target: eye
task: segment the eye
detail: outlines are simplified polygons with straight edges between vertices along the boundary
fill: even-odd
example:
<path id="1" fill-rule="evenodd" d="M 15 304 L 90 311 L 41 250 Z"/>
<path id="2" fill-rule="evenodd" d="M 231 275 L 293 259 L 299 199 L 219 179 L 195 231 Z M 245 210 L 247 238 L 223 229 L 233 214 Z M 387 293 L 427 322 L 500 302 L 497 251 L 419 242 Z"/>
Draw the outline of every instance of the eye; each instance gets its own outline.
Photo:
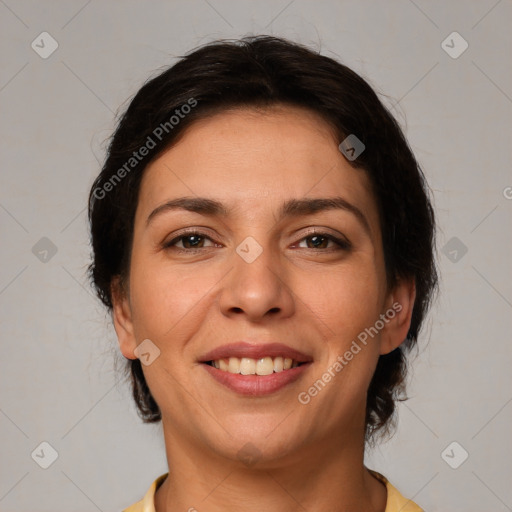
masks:
<path id="1" fill-rule="evenodd" d="M 300 248 L 327 250 L 331 249 L 338 250 L 348 250 L 352 247 L 349 241 L 345 239 L 336 237 L 330 234 L 321 232 L 313 232 L 302 239 L 299 243 L 299 245 L 305 241 L 307 247 L 302 247 Z M 329 242 L 332 242 L 336 247 L 333 248 L 332 245 L 328 247 Z M 308 244 L 308 240 L 312 242 Z"/>
<path id="2" fill-rule="evenodd" d="M 183 233 L 162 245 L 164 249 L 174 249 L 180 252 L 190 252 L 211 247 L 219 247 L 221 246 L 204 233 L 197 231 L 190 231 Z M 313 250 L 318 249 L 325 252 L 341 250 L 349 250 L 352 246 L 350 242 L 346 239 L 337 237 L 328 233 L 315 231 L 301 239 L 298 244 L 299 248 L 311 249 Z M 204 245 L 208 241 L 212 243 L 209 245 Z M 301 246 L 305 242 L 307 247 Z"/>
<path id="3" fill-rule="evenodd" d="M 168 248 L 175 248 L 179 251 L 184 252 L 191 252 L 195 250 L 202 249 L 209 246 L 204 245 L 205 241 L 209 241 L 213 243 L 209 247 L 217 245 L 212 239 L 205 234 L 198 231 L 191 231 L 189 232 L 183 233 L 168 242 L 164 243 L 163 247 L 167 249 Z M 181 247 L 177 244 L 181 243 Z"/>

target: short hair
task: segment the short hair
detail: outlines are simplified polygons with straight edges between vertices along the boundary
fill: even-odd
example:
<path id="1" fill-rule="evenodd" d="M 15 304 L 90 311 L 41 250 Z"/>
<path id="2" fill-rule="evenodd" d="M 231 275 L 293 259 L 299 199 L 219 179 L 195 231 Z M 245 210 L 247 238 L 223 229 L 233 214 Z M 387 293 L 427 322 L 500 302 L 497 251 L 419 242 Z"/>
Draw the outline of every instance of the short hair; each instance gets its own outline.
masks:
<path id="1" fill-rule="evenodd" d="M 350 165 L 368 174 L 378 206 L 387 281 L 392 286 L 401 278 L 414 279 L 416 295 L 410 327 L 403 343 L 388 354 L 380 356 L 367 392 L 365 441 L 374 442 L 374 434 L 388 432 L 394 423 L 395 404 L 406 390 L 407 355 L 416 344 L 421 326 L 437 286 L 437 274 L 434 254 L 435 238 L 435 219 L 425 178 L 396 120 L 364 79 L 345 65 L 297 43 L 271 36 L 251 36 L 236 40 L 218 40 L 197 48 L 145 83 L 135 95 L 122 115 L 110 140 L 103 168 L 91 187 L 89 198 L 89 217 L 93 255 L 89 269 L 89 276 L 100 300 L 112 312 L 112 282 L 117 276 L 123 284 L 129 273 L 135 214 L 142 175 L 147 165 L 176 142 L 193 122 L 233 108 L 266 108 L 286 105 L 303 107 L 320 115 L 338 136 L 340 142 L 353 133 L 366 147 L 356 159 L 347 159 Z M 140 359 L 126 361 L 126 375 L 131 377 L 132 394 L 140 417 L 146 423 L 161 421 L 161 413 L 144 378 Z M 149 157 L 135 161 L 133 154 L 152 139 Z"/>

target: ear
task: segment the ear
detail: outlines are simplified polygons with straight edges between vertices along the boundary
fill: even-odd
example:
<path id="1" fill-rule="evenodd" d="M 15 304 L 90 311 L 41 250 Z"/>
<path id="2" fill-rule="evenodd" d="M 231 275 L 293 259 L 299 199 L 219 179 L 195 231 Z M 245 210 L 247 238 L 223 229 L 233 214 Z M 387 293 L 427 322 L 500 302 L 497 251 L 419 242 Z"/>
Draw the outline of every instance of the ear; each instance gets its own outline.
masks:
<path id="1" fill-rule="evenodd" d="M 111 292 L 113 307 L 113 318 L 114 326 L 117 336 L 120 350 L 124 357 L 128 359 L 136 359 L 134 351 L 137 346 L 133 328 L 131 307 L 128 295 L 124 290 L 119 276 L 117 276 L 113 278 L 111 285 Z"/>
<path id="2" fill-rule="evenodd" d="M 383 355 L 389 353 L 398 347 L 405 340 L 410 327 L 413 309 L 416 296 L 415 278 L 400 278 L 395 286 L 388 296 L 386 303 L 386 310 L 384 313 L 388 320 L 385 324 L 385 326 L 381 333 L 380 354 Z"/>

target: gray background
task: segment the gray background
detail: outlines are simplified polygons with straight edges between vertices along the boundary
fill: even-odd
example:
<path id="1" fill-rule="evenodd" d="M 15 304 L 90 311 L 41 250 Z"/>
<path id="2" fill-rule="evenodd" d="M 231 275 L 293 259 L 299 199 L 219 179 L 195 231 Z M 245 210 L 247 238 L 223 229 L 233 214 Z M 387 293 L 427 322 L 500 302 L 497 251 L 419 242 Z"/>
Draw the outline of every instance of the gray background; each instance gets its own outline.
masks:
<path id="1" fill-rule="evenodd" d="M 163 2 L 121 1 L 0 1 L 1 29 L 0 85 L 2 186 L 0 190 L 1 252 L 0 281 L 1 359 L 0 386 L 0 511 L 118 511 L 141 498 L 152 481 L 167 470 L 160 425 L 143 425 L 132 406 L 128 386 L 115 366 L 118 346 L 109 318 L 91 292 L 85 276 L 89 255 L 85 199 L 104 155 L 104 142 L 114 126 L 114 114 L 156 69 L 174 63 L 177 56 L 211 39 L 263 33 L 288 37 L 341 60 L 368 79 L 400 121 L 432 187 L 439 223 L 439 262 L 442 275 L 441 292 L 422 337 L 409 388 L 411 399 L 399 406 L 399 428 L 394 438 L 368 455 L 368 466 L 384 473 L 399 490 L 429 511 L 512 511 L 510 423 L 512 419 L 511 352 L 512 303 L 511 262 L 512 177 L 510 172 L 512 101 L 510 0 L 460 1 L 247 1 L 207 0 Z M 451 58 L 440 44 L 455 30 L 470 44 L 458 58 Z M 60 46 L 45 60 L 30 45 L 46 30 Z M 35 463 L 50 455 L 37 447 L 46 440 L 59 455 L 47 470 Z M 464 449 L 470 457 L 455 470 L 451 466 L 461 462 Z M 459 51 L 461 41 L 451 39 L 446 43 Z"/>

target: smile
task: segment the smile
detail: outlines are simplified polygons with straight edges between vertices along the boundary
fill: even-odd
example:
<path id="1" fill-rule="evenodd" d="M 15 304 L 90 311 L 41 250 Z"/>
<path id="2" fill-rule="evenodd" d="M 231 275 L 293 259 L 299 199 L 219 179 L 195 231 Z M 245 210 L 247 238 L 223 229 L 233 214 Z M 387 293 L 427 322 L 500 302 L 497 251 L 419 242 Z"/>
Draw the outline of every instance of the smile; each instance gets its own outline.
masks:
<path id="1" fill-rule="evenodd" d="M 222 371 L 233 374 L 266 376 L 274 373 L 278 373 L 298 367 L 302 364 L 290 358 L 284 358 L 280 356 L 274 357 L 267 356 L 257 359 L 246 357 L 239 358 L 235 357 L 223 358 L 206 362 L 211 366 Z"/>
<path id="2" fill-rule="evenodd" d="M 254 397 L 270 395 L 282 390 L 303 376 L 313 362 L 312 357 L 290 346 L 278 342 L 257 344 L 240 341 L 212 349 L 198 358 L 200 364 L 213 380 L 237 394 Z"/>

